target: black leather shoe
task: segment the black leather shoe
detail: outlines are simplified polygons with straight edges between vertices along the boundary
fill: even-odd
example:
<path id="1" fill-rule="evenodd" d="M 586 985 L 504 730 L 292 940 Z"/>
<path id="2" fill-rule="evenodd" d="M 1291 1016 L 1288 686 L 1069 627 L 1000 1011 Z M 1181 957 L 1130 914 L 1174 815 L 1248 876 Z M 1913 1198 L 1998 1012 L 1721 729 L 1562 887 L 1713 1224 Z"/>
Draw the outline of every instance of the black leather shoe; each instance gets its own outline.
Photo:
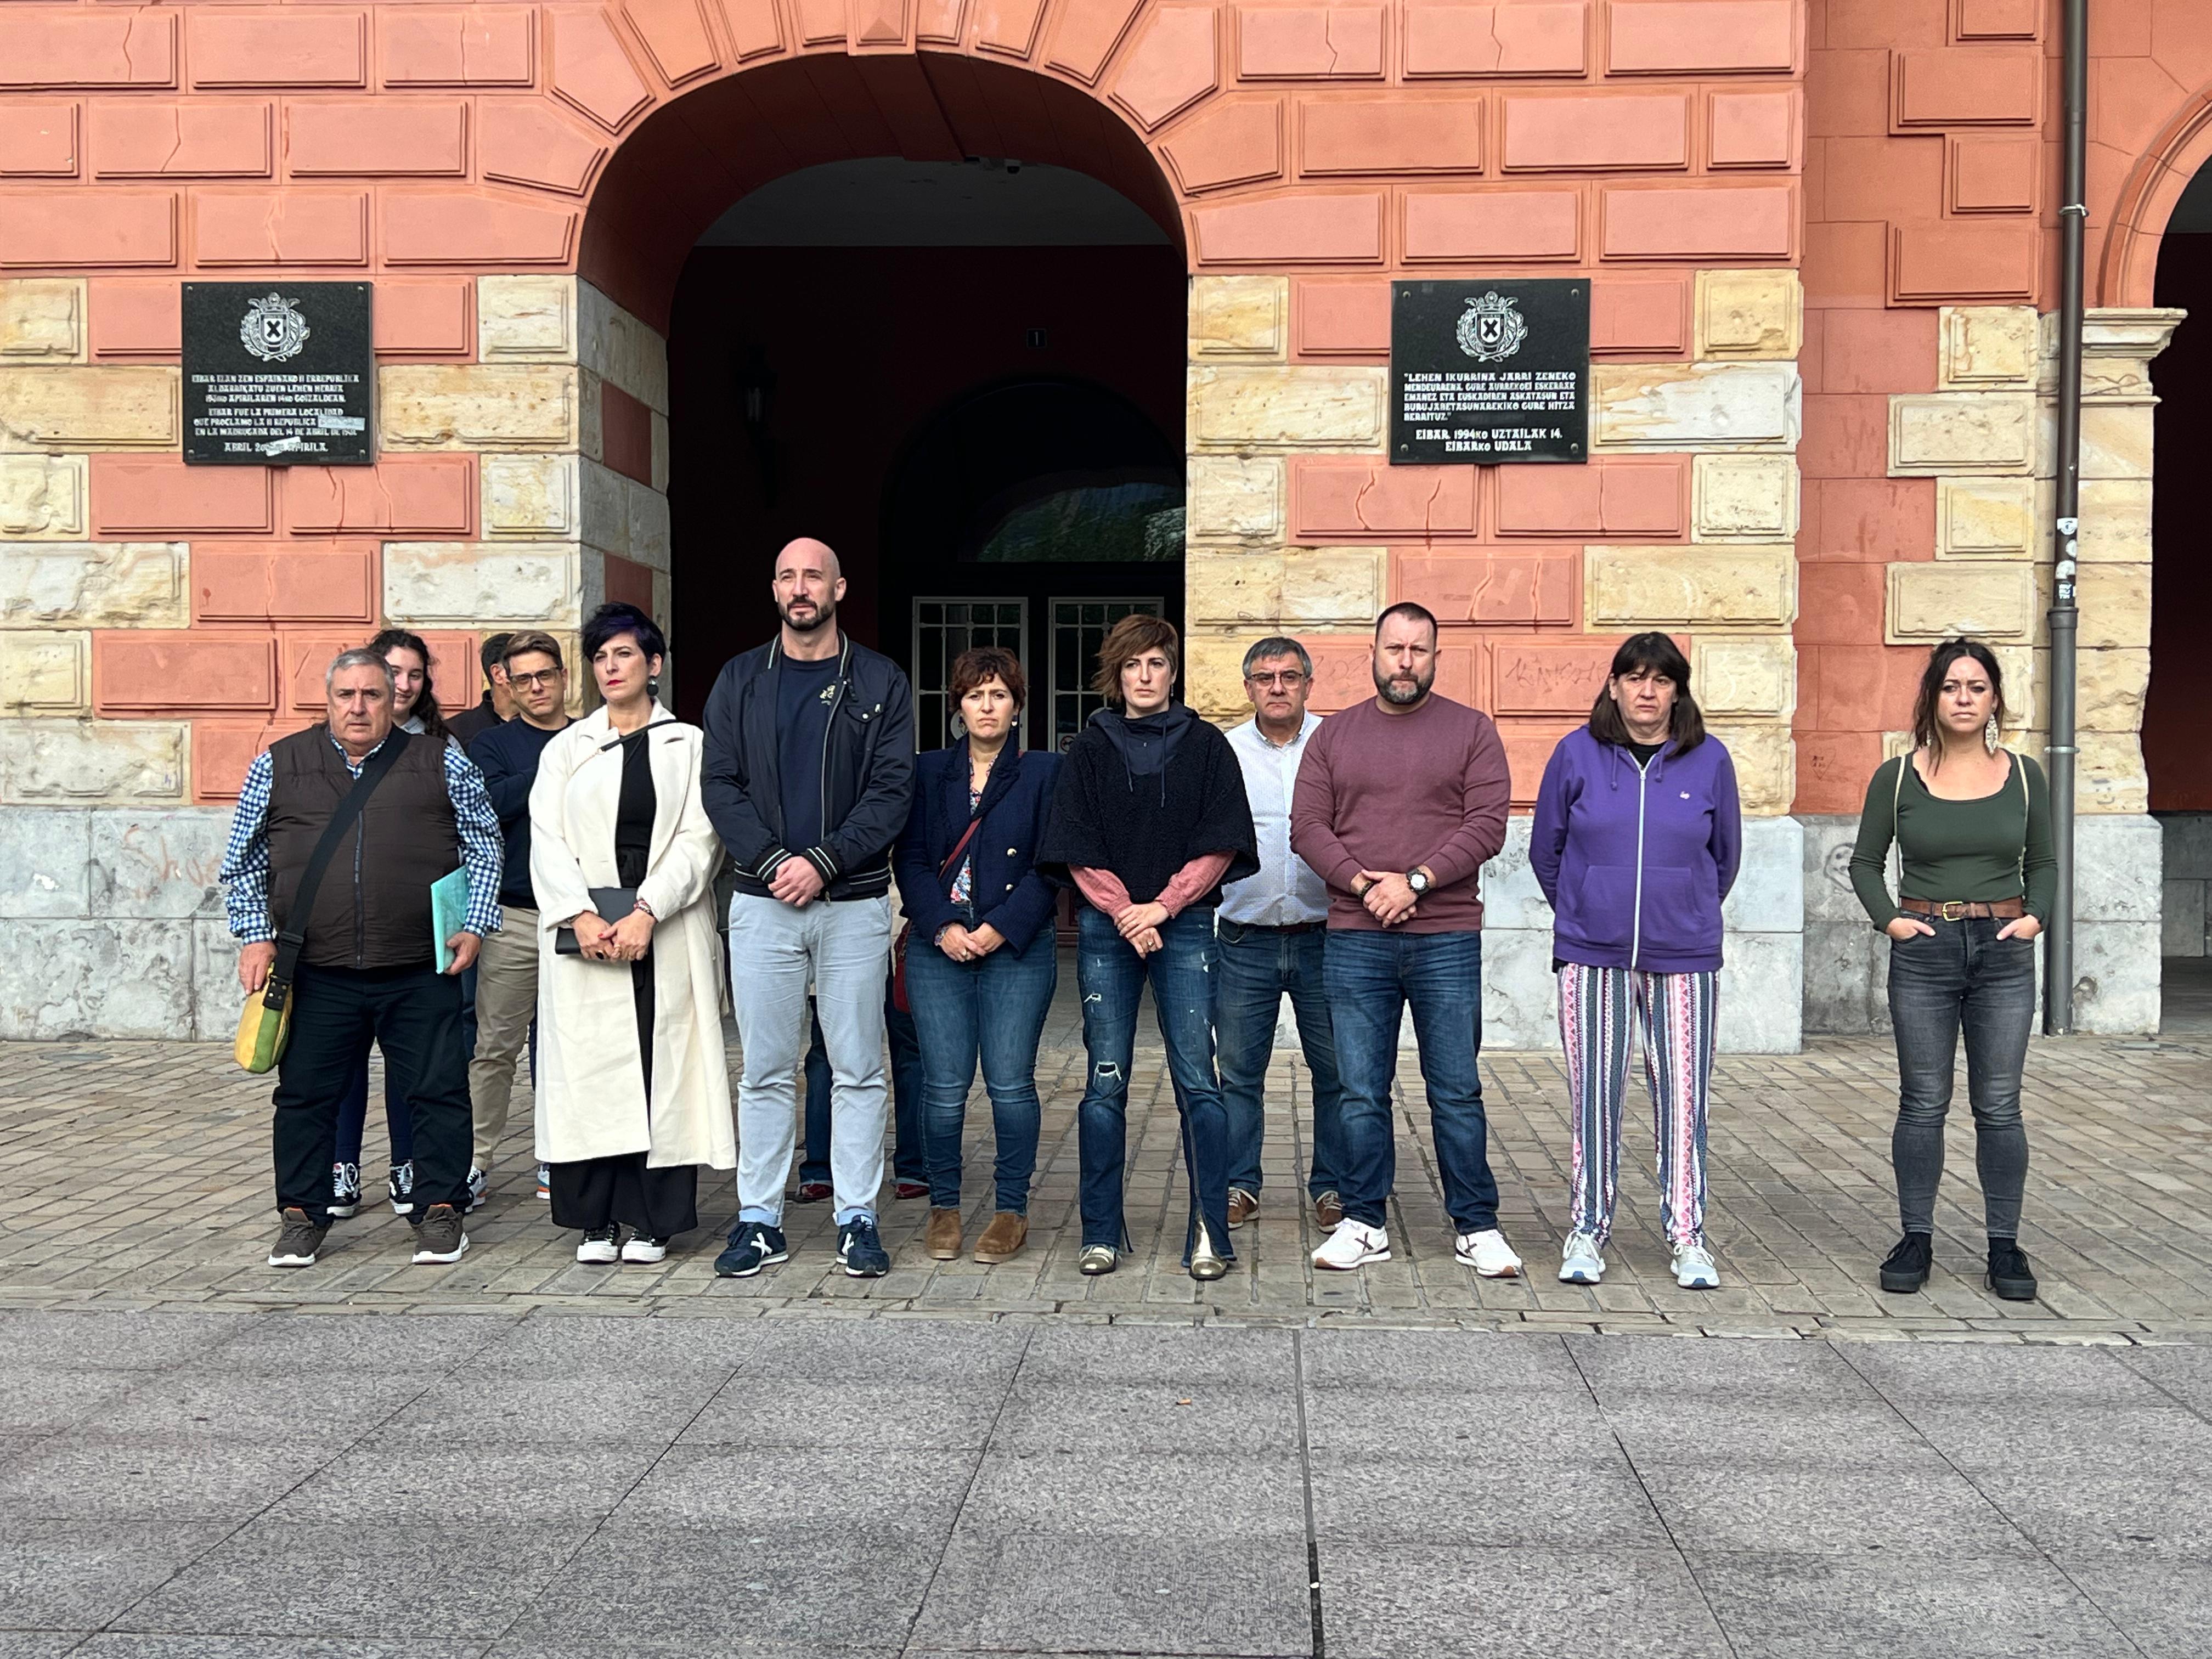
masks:
<path id="1" fill-rule="evenodd" d="M 1932 1234 L 1907 1231 L 1881 1265 L 1880 1271 L 1881 1289 L 1890 1293 L 1916 1293 L 1923 1288 L 1932 1267 Z"/>
<path id="2" fill-rule="evenodd" d="M 1999 1298 L 2015 1301 L 2033 1301 L 2038 1296 L 2038 1283 L 2029 1261 L 2014 1239 L 1991 1237 L 1989 1246 L 1987 1285 Z"/>

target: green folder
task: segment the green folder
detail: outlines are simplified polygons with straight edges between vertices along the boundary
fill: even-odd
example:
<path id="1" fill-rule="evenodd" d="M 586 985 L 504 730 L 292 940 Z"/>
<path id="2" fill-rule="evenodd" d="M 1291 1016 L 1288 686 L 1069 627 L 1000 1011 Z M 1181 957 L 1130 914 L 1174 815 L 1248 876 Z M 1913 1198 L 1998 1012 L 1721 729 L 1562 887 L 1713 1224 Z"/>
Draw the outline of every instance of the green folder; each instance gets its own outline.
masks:
<path id="1" fill-rule="evenodd" d="M 431 924 L 436 969 L 441 975 L 448 971 L 454 956 L 447 941 L 462 928 L 467 915 L 470 888 L 466 867 L 459 867 L 431 884 Z"/>

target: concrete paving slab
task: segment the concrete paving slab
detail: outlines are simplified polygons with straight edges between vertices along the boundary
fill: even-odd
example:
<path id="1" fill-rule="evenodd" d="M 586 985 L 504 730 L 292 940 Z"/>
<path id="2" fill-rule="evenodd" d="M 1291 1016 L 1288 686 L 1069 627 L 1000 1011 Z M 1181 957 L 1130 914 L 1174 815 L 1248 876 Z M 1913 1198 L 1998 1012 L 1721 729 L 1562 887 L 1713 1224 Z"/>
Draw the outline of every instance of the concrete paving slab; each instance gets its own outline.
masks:
<path id="1" fill-rule="evenodd" d="M 1054 1379 L 1036 1382 L 1018 1379 L 1007 1398 L 993 1440 L 1000 1445 L 1022 1450 L 1118 1449 L 1134 1452 L 1259 1454 L 1296 1440 L 1297 1402 L 1292 1389 L 1262 1384 L 1172 1382 L 1080 1383 Z"/>
<path id="2" fill-rule="evenodd" d="M 1354 1547 L 1364 1538 L 1387 1548 L 1461 1539 L 1480 1547 L 1544 1547 L 1602 1551 L 1672 1548 L 1668 1533 L 1632 1468 L 1609 1444 L 1592 1446 L 1585 1456 L 1559 1462 L 1523 1461 L 1501 1467 L 1473 1457 L 1312 1454 L 1316 1534 L 1322 1540 Z"/>
<path id="3" fill-rule="evenodd" d="M 221 1535 L 201 1523 L 191 1522 L 134 1522 L 36 1519 L 0 1515 L 0 1606 L 9 1609 L 8 1622 L 33 1629 L 95 1629 L 123 1613 L 213 1546 Z"/>
<path id="4" fill-rule="evenodd" d="M 836 1528 L 848 1522 L 939 1540 L 951 1532 L 978 1462 L 974 1453 L 817 1450 L 686 1444 L 669 1448 L 624 1496 L 611 1525 L 650 1531 L 665 1524 L 738 1530 Z"/>
<path id="5" fill-rule="evenodd" d="M 392 1420 L 387 1431 L 393 1439 L 426 1446 L 454 1446 L 498 1442 L 534 1443 L 668 1443 L 702 1409 L 727 1380 L 727 1373 L 718 1368 L 660 1379 L 653 1390 L 600 1386 L 571 1376 L 459 1375 L 442 1379 Z"/>
<path id="6" fill-rule="evenodd" d="M 723 1444 L 813 1450 L 848 1449 L 892 1453 L 935 1449 L 976 1451 L 988 1441 L 1001 1406 L 1002 1390 L 933 1383 L 853 1383 L 813 1378 L 799 1387 L 789 1379 L 768 1378 L 758 1387 L 742 1378 L 717 1395 L 683 1430 L 679 1441 L 685 1445 Z"/>
<path id="7" fill-rule="evenodd" d="M 994 1450 L 984 1455 L 960 1511 L 963 1530 L 1007 1534 L 1080 1533 L 1085 1537 L 1191 1538 L 1212 1533 L 1240 1540 L 1304 1540 L 1306 1534 L 1304 1472 L 1300 1460 L 1285 1449 L 1257 1455 L 1138 1451 L 1109 1443 L 1081 1449 Z"/>
<path id="8" fill-rule="evenodd" d="M 308 1522 L 339 1517 L 365 1521 L 419 1521 L 457 1506 L 465 1516 L 523 1519 L 550 1525 L 595 1522 L 613 1510 L 661 1453 L 658 1444 L 467 1443 L 428 1447 L 421 1440 L 379 1431 L 354 1443 L 283 1495 L 270 1512 Z"/>
<path id="9" fill-rule="evenodd" d="M 1800 1462 L 1638 1462 L 1638 1474 L 1674 1538 L 1695 1552 L 1800 1553 L 1857 1556 L 1875 1552 L 1912 1559 L 2032 1554 L 2034 1546 L 1974 1484 L 1932 1453 L 1917 1462 L 1808 1468 Z"/>
<path id="10" fill-rule="evenodd" d="M 0 1510 L 28 1520 L 242 1522 L 307 1477 L 337 1453 L 337 1442 L 259 1439 L 173 1431 L 117 1435 L 100 1431 L 52 1437 L 0 1469 Z M 210 1541 L 222 1534 L 220 1526 L 204 1528 Z"/>

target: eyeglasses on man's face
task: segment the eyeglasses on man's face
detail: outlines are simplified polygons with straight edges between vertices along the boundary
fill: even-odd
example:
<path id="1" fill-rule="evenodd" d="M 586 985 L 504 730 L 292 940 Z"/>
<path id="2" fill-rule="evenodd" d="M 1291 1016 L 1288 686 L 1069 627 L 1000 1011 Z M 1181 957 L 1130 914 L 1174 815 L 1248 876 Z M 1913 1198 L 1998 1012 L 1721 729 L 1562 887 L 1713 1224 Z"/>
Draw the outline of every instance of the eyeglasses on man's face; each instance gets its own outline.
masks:
<path id="1" fill-rule="evenodd" d="M 556 685 L 564 677 L 564 670 L 558 668 L 527 672 L 509 672 L 508 679 L 511 686 L 533 690 L 544 686 Z"/>
<path id="2" fill-rule="evenodd" d="M 1298 669 L 1273 672 L 1255 672 L 1247 676 L 1248 683 L 1268 688 L 1294 689 L 1304 682 L 1305 675 Z"/>

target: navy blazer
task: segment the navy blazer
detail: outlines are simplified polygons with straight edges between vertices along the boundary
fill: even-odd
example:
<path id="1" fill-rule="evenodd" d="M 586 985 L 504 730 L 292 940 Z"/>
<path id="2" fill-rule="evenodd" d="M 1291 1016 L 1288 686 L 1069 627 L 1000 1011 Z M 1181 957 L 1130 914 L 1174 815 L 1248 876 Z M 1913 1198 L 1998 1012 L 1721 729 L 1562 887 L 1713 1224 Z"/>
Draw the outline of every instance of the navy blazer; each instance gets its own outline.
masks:
<path id="1" fill-rule="evenodd" d="M 1055 752 L 1014 750 L 1011 743 L 994 763 L 979 806 L 981 823 L 964 856 L 973 860 L 971 890 L 977 926 L 988 922 L 1006 939 L 1006 948 L 1019 955 L 1043 932 L 1049 938 L 1057 887 L 1033 862 L 1051 810 L 1060 757 Z M 929 944 L 945 926 L 965 921 L 948 896 L 949 876 L 940 880 L 939 870 L 970 822 L 969 749 L 964 739 L 950 747 L 918 755 L 915 788 L 907 826 L 894 851 L 894 866 L 904 909 L 921 942 Z"/>

